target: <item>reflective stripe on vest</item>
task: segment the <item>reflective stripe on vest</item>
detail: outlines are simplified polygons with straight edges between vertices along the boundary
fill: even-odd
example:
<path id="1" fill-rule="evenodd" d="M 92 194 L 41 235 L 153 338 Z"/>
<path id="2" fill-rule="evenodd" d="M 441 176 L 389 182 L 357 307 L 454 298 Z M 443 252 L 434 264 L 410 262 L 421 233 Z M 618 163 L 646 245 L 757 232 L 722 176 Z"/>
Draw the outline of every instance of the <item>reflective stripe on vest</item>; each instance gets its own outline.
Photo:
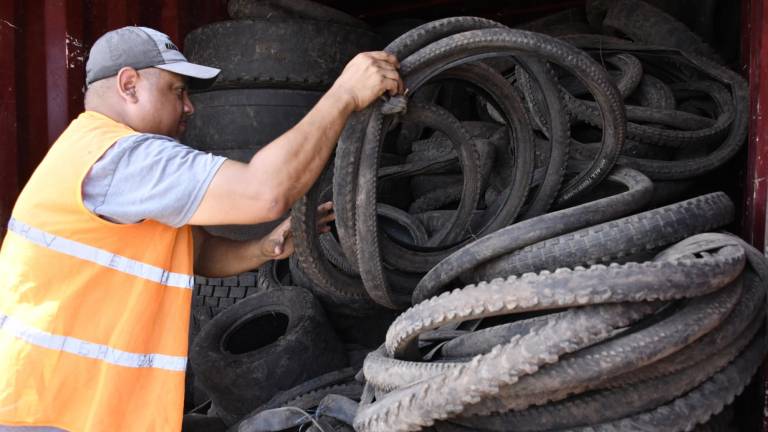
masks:
<path id="1" fill-rule="evenodd" d="M 56 140 L 19 195 L 10 219 L 7 234 L 0 248 L 0 424 L 47 426 L 75 432 L 180 432 L 184 403 L 184 381 L 188 352 L 188 333 L 193 281 L 193 241 L 191 227 L 169 227 L 149 218 L 135 224 L 116 224 L 100 218 L 83 205 L 82 185 L 91 169 L 110 147 L 135 131 L 103 115 L 88 111 L 78 116 Z"/>
<path id="2" fill-rule="evenodd" d="M 194 287 L 194 276 L 170 272 L 158 267 L 127 258 L 101 249 L 54 235 L 30 226 L 12 217 L 8 224 L 8 230 L 34 243 L 58 252 L 88 261 L 125 273 L 167 286 L 190 289 Z"/>
<path id="3" fill-rule="evenodd" d="M 143 354 L 127 352 L 115 349 L 105 345 L 97 344 L 72 337 L 57 335 L 36 329 L 4 314 L 0 314 L 0 330 L 36 346 L 69 353 L 101 361 L 120 366 L 138 368 L 156 368 L 174 371 L 185 371 L 187 358 L 160 354 Z"/>

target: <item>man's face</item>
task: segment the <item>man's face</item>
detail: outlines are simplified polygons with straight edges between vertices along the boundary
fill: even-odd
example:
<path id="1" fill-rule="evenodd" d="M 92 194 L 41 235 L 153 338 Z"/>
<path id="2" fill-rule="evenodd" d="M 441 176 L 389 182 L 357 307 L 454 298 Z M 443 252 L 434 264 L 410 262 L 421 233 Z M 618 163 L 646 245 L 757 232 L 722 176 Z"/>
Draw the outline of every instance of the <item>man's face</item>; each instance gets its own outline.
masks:
<path id="1" fill-rule="evenodd" d="M 186 120 L 194 112 L 194 108 L 188 96 L 186 83 L 181 75 L 155 68 L 151 68 L 138 71 L 140 78 L 137 83 L 137 93 L 139 97 L 139 102 L 136 107 L 140 121 L 139 132 L 161 134 L 179 139 L 186 128 Z"/>

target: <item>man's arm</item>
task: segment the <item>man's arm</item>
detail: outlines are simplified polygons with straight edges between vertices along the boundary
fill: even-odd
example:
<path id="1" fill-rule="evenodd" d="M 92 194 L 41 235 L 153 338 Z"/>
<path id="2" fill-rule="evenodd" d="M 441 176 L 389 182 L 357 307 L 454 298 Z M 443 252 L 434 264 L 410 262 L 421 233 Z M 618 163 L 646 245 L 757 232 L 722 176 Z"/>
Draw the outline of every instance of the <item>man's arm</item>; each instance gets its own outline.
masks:
<path id="1" fill-rule="evenodd" d="M 199 226 L 193 226 L 194 250 L 194 270 L 196 274 L 208 277 L 226 277 L 254 269 L 271 260 L 288 258 L 293 252 L 293 241 L 290 229 L 290 217 L 262 238 L 248 241 L 238 241 L 211 235 Z M 317 229 L 318 233 L 330 232 L 329 223 L 335 219 L 332 203 L 328 202 L 318 206 Z"/>
<path id="2" fill-rule="evenodd" d="M 273 259 L 281 259 L 288 255 L 292 252 L 292 246 L 287 249 L 281 249 L 280 253 L 275 253 L 274 248 L 269 248 L 274 242 L 267 236 L 263 238 L 249 241 L 238 241 L 212 235 L 196 225 L 193 230 L 195 258 L 194 263 L 195 274 L 210 277 L 225 277 L 252 270 Z"/>
<path id="3" fill-rule="evenodd" d="M 363 109 L 385 92 L 395 94 L 402 91 L 402 82 L 397 72 L 398 62 L 392 55 L 383 52 L 361 53 L 349 63 L 331 88 L 296 126 L 256 153 L 248 164 L 228 160 L 221 167 L 212 181 L 200 205 L 189 221 L 193 225 L 240 224 L 253 224 L 277 219 L 287 211 L 293 203 L 307 191 L 319 176 L 333 151 L 339 136 L 350 114 L 354 111 Z"/>

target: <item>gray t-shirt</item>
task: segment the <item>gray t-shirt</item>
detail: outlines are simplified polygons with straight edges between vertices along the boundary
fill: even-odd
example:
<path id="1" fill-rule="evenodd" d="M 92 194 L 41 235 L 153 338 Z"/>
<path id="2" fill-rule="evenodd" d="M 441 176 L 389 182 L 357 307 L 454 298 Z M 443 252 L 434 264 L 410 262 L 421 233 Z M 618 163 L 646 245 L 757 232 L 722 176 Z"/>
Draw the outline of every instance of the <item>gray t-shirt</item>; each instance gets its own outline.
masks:
<path id="1" fill-rule="evenodd" d="M 114 222 L 123 224 L 136 223 L 146 219 L 152 219 L 173 227 L 184 226 L 196 211 L 214 176 L 226 158 L 193 149 L 166 136 L 151 134 L 139 134 L 125 137 L 117 141 L 93 166 L 83 182 L 82 188 L 84 204 L 90 210 L 101 217 Z"/>

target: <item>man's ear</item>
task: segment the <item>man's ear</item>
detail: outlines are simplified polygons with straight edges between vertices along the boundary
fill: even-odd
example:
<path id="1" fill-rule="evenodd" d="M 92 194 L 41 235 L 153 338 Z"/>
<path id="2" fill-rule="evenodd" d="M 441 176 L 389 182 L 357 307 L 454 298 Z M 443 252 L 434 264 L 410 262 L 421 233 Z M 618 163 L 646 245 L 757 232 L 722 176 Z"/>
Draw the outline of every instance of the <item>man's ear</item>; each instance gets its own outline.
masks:
<path id="1" fill-rule="evenodd" d="M 124 67 L 118 71 L 116 78 L 116 82 L 118 93 L 127 103 L 138 103 L 138 98 L 136 93 L 137 83 L 139 76 L 137 71 L 131 67 Z"/>

